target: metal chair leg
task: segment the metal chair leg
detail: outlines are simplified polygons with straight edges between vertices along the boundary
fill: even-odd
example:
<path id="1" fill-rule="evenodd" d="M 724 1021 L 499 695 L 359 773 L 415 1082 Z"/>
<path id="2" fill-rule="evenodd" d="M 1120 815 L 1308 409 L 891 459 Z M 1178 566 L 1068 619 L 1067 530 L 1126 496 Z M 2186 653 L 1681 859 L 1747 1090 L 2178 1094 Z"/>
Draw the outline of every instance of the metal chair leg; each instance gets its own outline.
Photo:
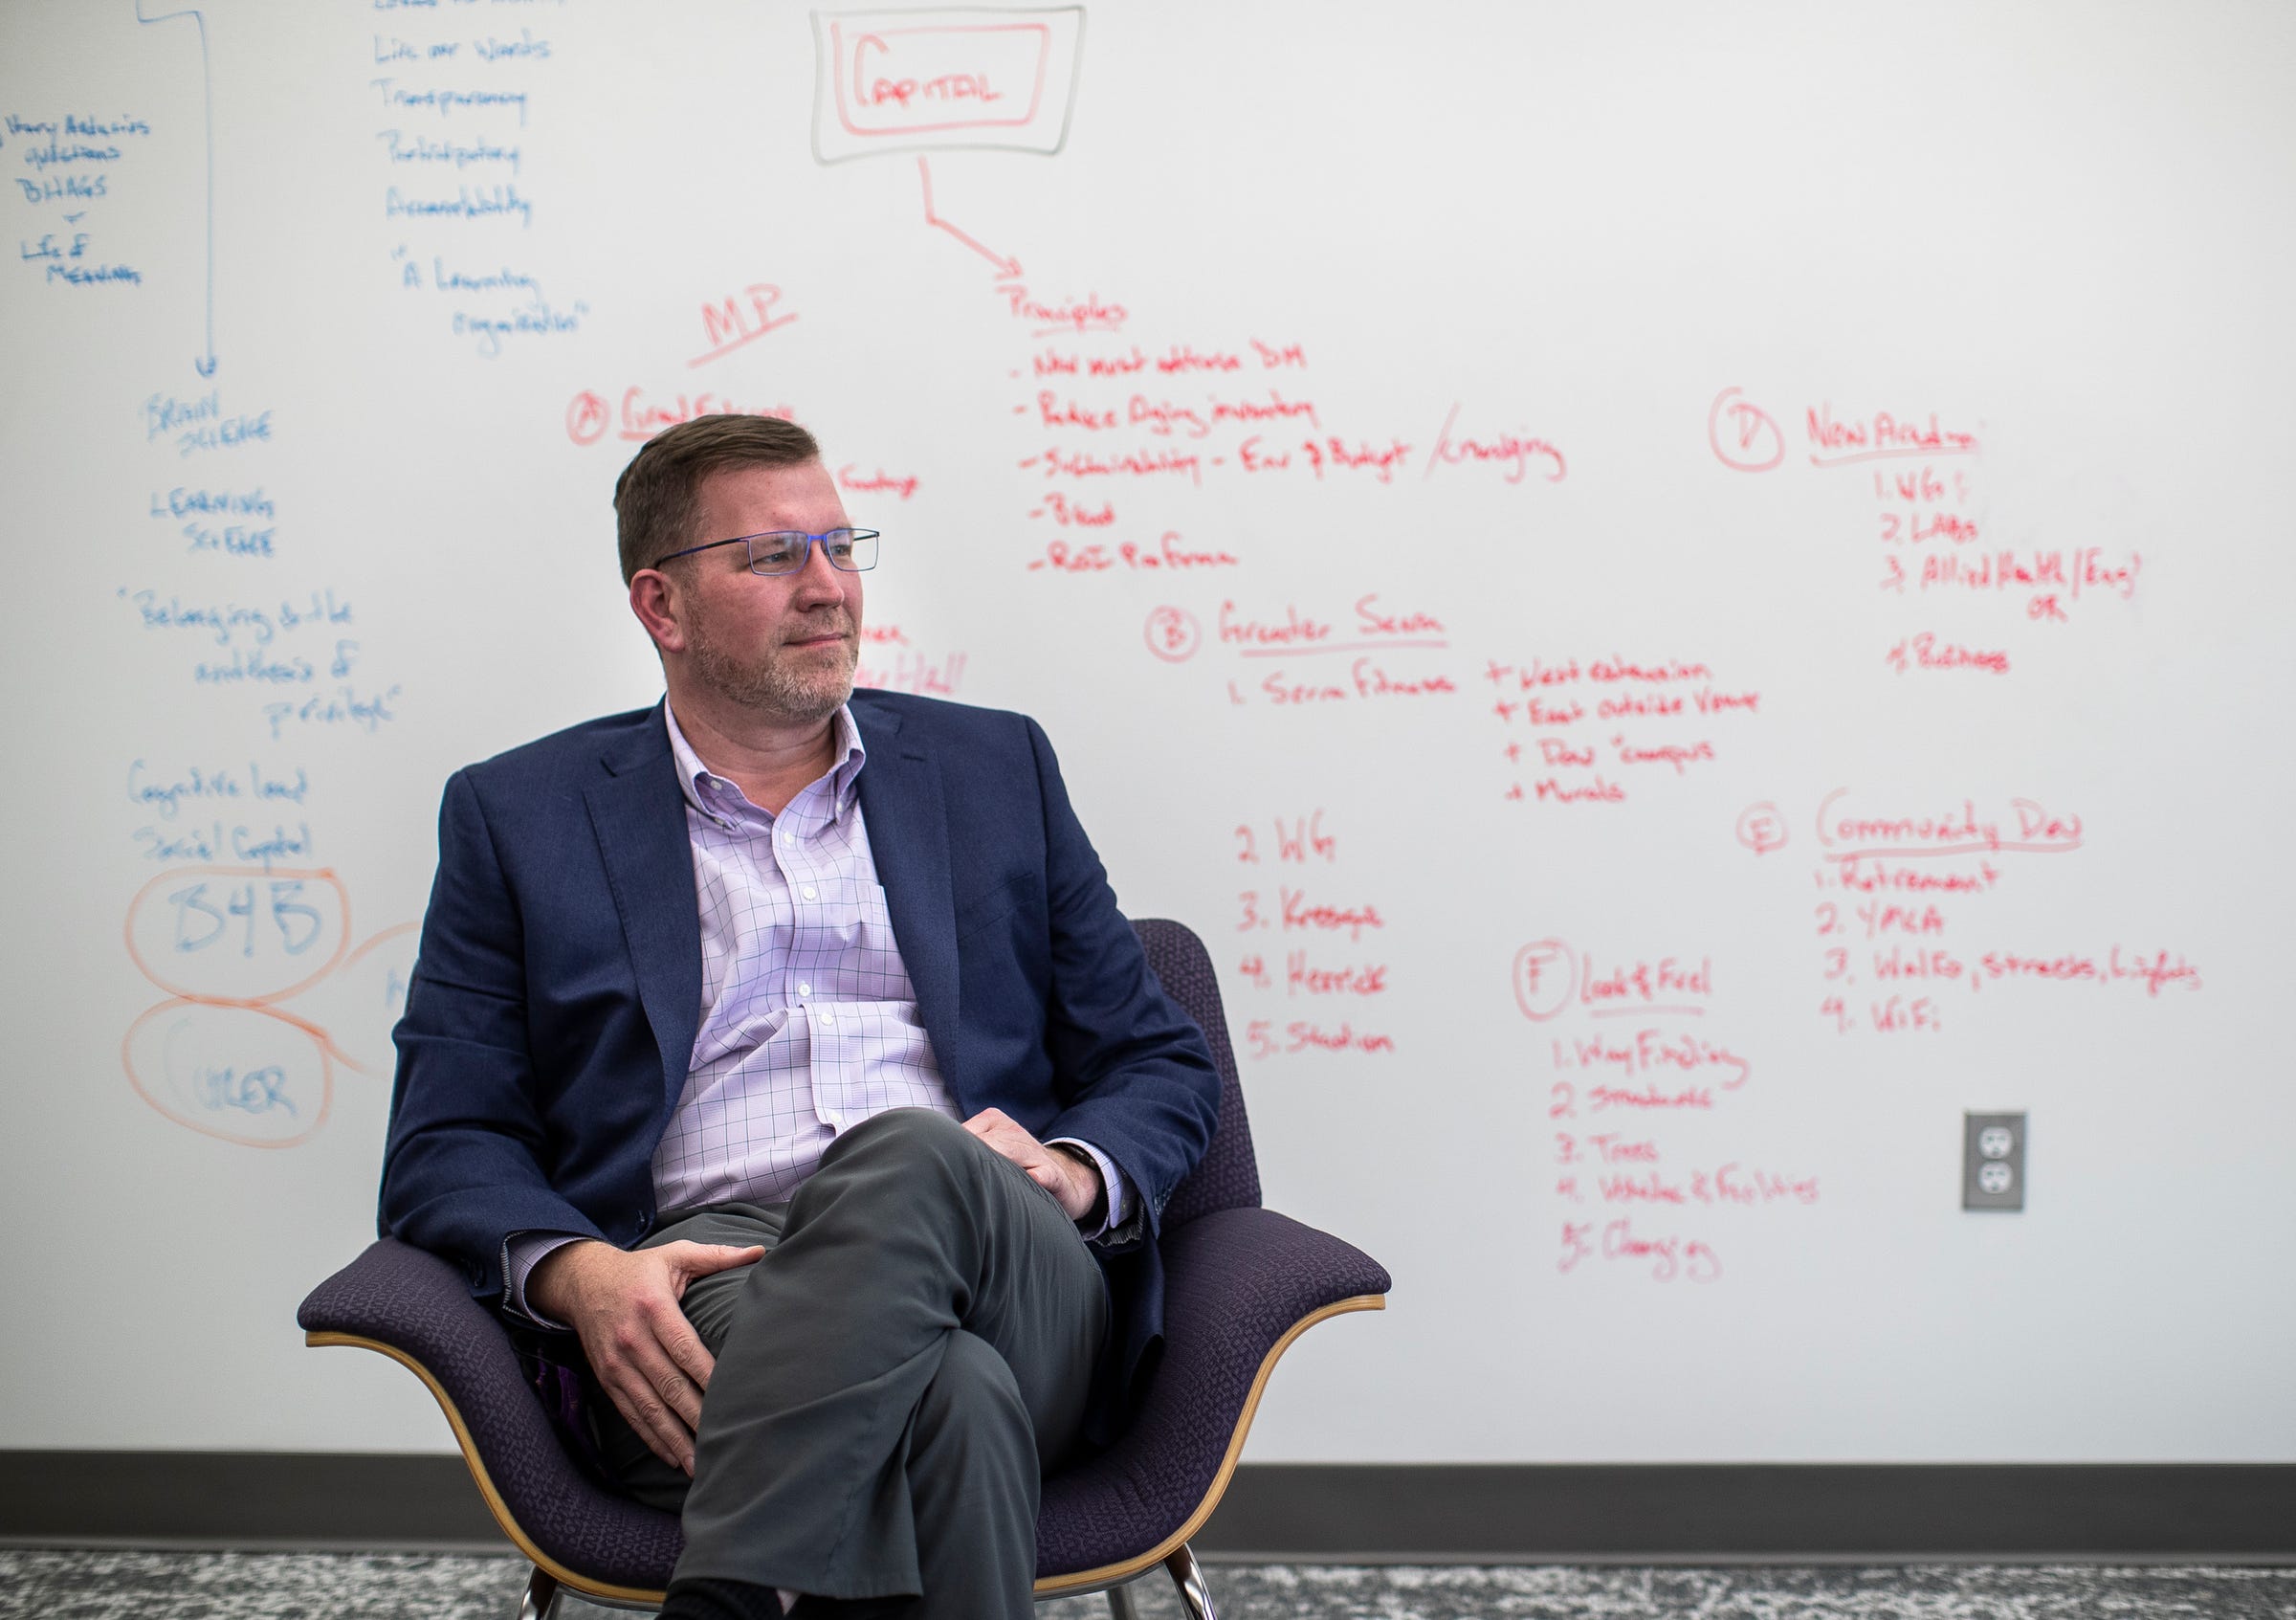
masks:
<path id="1" fill-rule="evenodd" d="M 538 1565 L 533 1568 L 519 1604 L 519 1620 L 554 1620 L 560 1606 L 561 1583 Z"/>
<path id="2" fill-rule="evenodd" d="M 1108 1589 L 1106 1594 L 1113 1620 L 1138 1620 L 1138 1612 L 1128 1583 Z"/>
<path id="3" fill-rule="evenodd" d="M 1217 1620 L 1207 1585 L 1190 1547 L 1184 1542 L 1166 1558 L 1164 1565 L 1178 1588 L 1184 1608 L 1192 1620 Z"/>

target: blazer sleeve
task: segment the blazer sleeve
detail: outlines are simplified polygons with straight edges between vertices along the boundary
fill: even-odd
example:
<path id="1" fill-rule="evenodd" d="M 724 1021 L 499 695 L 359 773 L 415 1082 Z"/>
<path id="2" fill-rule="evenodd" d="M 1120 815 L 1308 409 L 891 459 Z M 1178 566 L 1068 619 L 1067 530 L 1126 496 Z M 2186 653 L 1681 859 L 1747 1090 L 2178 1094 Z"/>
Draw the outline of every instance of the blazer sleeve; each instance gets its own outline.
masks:
<path id="1" fill-rule="evenodd" d="M 502 1297 L 508 1238 L 522 1230 L 602 1237 L 596 1226 L 550 1186 L 541 1164 L 544 1126 L 535 1101 L 533 1066 L 528 1035 L 523 923 L 478 791 L 466 770 L 449 780 L 440 811 L 439 862 L 402 1018 L 394 1033 L 398 1059 L 382 1174 L 379 1222 L 382 1232 L 460 1262 L 479 1297 Z"/>
<path id="2" fill-rule="evenodd" d="M 1071 805 L 1050 743 L 1033 719 L 1025 722 L 1039 779 L 1045 827 L 1048 904 L 1050 926 L 1050 979 L 1046 1039 L 1068 1102 L 1041 1136 L 1073 1137 L 1097 1146 L 1118 1165 L 1141 1203 L 1148 1240 L 1154 1241 L 1168 1197 L 1203 1156 L 1217 1122 L 1222 1085 L 1203 1034 L 1158 982 Z"/>

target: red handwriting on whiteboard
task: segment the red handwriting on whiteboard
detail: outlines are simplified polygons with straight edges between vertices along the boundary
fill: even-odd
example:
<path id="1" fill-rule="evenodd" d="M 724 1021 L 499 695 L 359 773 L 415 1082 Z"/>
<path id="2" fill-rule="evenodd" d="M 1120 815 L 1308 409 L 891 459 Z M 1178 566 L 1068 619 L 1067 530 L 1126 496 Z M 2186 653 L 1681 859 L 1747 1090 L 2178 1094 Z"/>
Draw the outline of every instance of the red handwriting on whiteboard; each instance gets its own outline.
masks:
<path id="1" fill-rule="evenodd" d="M 1777 467 L 1785 456 L 1783 437 L 1775 421 L 1761 409 L 1743 397 L 1741 388 L 1732 387 L 1719 392 L 1709 411 L 1708 433 L 1710 447 L 1723 464 L 1740 472 L 1764 472 Z"/>
<path id="2" fill-rule="evenodd" d="M 1393 1054 L 1397 1049 L 1395 1040 L 1387 1034 L 1356 1029 L 1350 1021 L 1342 1021 L 1335 1029 L 1306 1020 L 1292 1020 L 1278 1032 L 1273 1019 L 1256 1018 L 1247 1022 L 1247 1049 L 1255 1059 L 1317 1053 Z"/>
<path id="3" fill-rule="evenodd" d="M 1322 641 L 1333 635 L 1333 625 L 1301 613 L 1295 605 L 1286 604 L 1283 619 L 1256 619 L 1243 615 L 1232 600 L 1224 600 L 1220 606 L 1217 627 L 1218 638 L 1225 644 L 1251 649 L 1293 649 Z"/>
<path id="4" fill-rule="evenodd" d="M 863 657 L 855 670 L 854 682 L 864 688 L 904 691 L 926 696 L 950 697 L 959 692 L 968 655 L 954 652 L 936 659 L 916 652 L 904 651 L 896 654 L 889 663 L 875 657 Z"/>
<path id="5" fill-rule="evenodd" d="M 1449 644 L 1443 621 L 1431 612 L 1387 606 L 1374 592 L 1356 599 L 1346 635 L 1337 634 L 1337 621 L 1321 619 L 1287 602 L 1281 617 L 1248 615 L 1230 599 L 1222 602 L 1218 623 L 1218 639 L 1246 657 L 1268 658 L 1331 654 L 1353 655 L 1395 649 L 1446 650 Z M 1373 696 L 1401 690 L 1381 668 L 1358 657 L 1353 677 L 1361 696 Z M 1423 689 L 1451 692 L 1457 687 L 1446 677 Z"/>
<path id="6" fill-rule="evenodd" d="M 1102 527 L 1111 525 L 1116 521 L 1113 503 L 1105 500 L 1097 507 L 1089 507 L 1073 501 L 1059 492 L 1046 492 L 1042 504 L 1028 513 L 1031 518 L 1049 517 L 1061 526 Z"/>
<path id="7" fill-rule="evenodd" d="M 1510 766 L 1542 768 L 1548 774 L 1529 783 L 1518 773 L 1503 792 L 1507 800 L 1533 803 L 1608 805 L 1627 800 L 1626 777 L 1657 767 L 1679 777 L 1720 759 L 1720 745 L 1710 736 L 1619 730 L 1598 738 L 1566 734 L 1591 716 L 1599 721 L 1667 721 L 1751 716 L 1759 712 L 1764 697 L 1759 691 L 1723 687 L 1704 661 L 1682 659 L 1641 660 L 1615 654 L 1592 658 L 1486 660 L 1481 677 L 1494 690 L 1490 712 L 1504 726 L 1524 725 L 1556 734 L 1504 743 L 1502 752 Z"/>
<path id="8" fill-rule="evenodd" d="M 895 28 L 859 33 L 849 39 L 839 23 L 830 26 L 836 105 L 841 123 L 851 134 L 916 133 L 1026 123 L 1035 115 L 1044 86 L 1051 45 L 1050 30 L 1036 22 L 988 26 Z M 996 84 L 1014 86 L 1020 99 L 1011 106 Z"/>
<path id="9" fill-rule="evenodd" d="M 1557 1269 L 1566 1275 L 1583 1264 L 1596 1261 L 1637 1265 L 1653 1281 L 1712 1282 L 1723 1275 L 1719 1257 L 1706 1241 L 1675 1234 L 1650 1235 L 1637 1232 L 1630 1218 L 1621 1218 L 1602 1225 L 1598 1234 L 1597 1222 L 1562 1222 L 1562 1250 Z"/>
<path id="10" fill-rule="evenodd" d="M 1562 453 L 1547 440 L 1502 431 L 1481 438 L 1454 432 L 1462 406 L 1454 403 L 1432 446 L 1423 477 L 1432 477 L 1439 469 L 1466 464 L 1493 465 L 1502 469 L 1505 482 L 1518 485 L 1534 473 L 1546 482 L 1560 482 L 1568 469 Z"/>
<path id="11" fill-rule="evenodd" d="M 1328 863 L 1337 859 L 1337 839 L 1324 831 L 1324 811 L 1320 808 L 1305 815 L 1271 818 L 1274 835 L 1272 850 L 1280 861 L 1305 864 L 1311 857 Z M 1262 844 L 1256 827 L 1245 822 L 1234 829 L 1237 860 L 1247 864 L 1261 864 Z"/>
<path id="12" fill-rule="evenodd" d="M 1809 461 L 1821 467 L 1897 457 L 1924 457 L 1977 454 L 1980 444 L 1975 432 L 1941 425 L 1938 413 L 1932 411 L 1924 418 L 1899 417 L 1888 411 L 1877 411 L 1868 416 L 1836 417 L 1830 401 L 1807 409 L 1806 421 Z"/>
<path id="13" fill-rule="evenodd" d="M 1279 915 L 1283 931 L 1345 932 L 1351 941 L 1359 941 L 1365 929 L 1381 929 L 1387 924 L 1375 904 L 1337 904 L 1311 900 L 1306 892 L 1284 885 L 1279 891 Z"/>
<path id="14" fill-rule="evenodd" d="M 1614 1011 L 1623 1007 L 1638 1012 L 1664 1004 L 1669 1010 L 1703 1012 L 1713 992 L 1711 957 L 1703 957 L 1694 962 L 1669 957 L 1623 963 L 1604 968 L 1588 957 L 1580 961 L 1577 988 L 1577 1002 L 1600 1013 Z"/>
<path id="15" fill-rule="evenodd" d="M 901 477 L 887 474 L 881 470 L 867 474 L 860 473 L 854 463 L 846 463 L 838 469 L 837 481 L 841 489 L 860 493 L 891 493 L 903 501 L 910 499 L 917 487 L 918 479 L 914 477 Z"/>
<path id="16" fill-rule="evenodd" d="M 1599 1164 L 1602 1165 L 1658 1164 L 1662 1157 L 1658 1143 L 1648 1139 L 1628 1139 L 1614 1131 L 1580 1135 L 1558 1131 L 1554 1133 L 1554 1162 L 1560 1165 Z"/>
<path id="17" fill-rule="evenodd" d="M 1788 837 L 1785 820 L 1774 802 L 1764 801 L 1749 807 L 1740 813 L 1735 830 L 1737 839 L 1743 846 L 1758 855 L 1774 852 L 1785 846 Z"/>
<path id="18" fill-rule="evenodd" d="M 1351 443 L 1337 434 L 1285 443 L 1255 433 L 1237 445 L 1238 463 L 1246 473 L 1260 474 L 1307 470 L 1320 482 L 1328 474 L 1369 473 L 1379 483 L 1390 483 L 1414 448 L 1409 441 L 1396 436 L 1382 445 L 1358 437 Z"/>
<path id="19" fill-rule="evenodd" d="M 1795 1177 L 1732 1163 L 1711 1170 L 1694 1170 L 1685 1179 L 1650 1169 L 1601 1175 L 1596 1183 L 1603 1203 L 1686 1206 L 1692 1204 L 1752 1206 L 1787 1201 L 1805 1206 L 1819 1202 L 1819 1186 L 1816 1177 Z"/>
<path id="20" fill-rule="evenodd" d="M 1113 544 L 1097 543 L 1076 545 L 1061 541 L 1048 542 L 1044 555 L 1030 560 L 1025 566 L 1029 571 L 1048 571 L 1059 574 L 1090 574 L 1113 571 L 1156 572 L 1240 566 L 1240 559 L 1228 551 L 1190 546 L 1177 531 L 1167 531 L 1152 547 L 1130 541 Z"/>
<path id="21" fill-rule="evenodd" d="M 2007 816 L 1991 810 L 1981 812 L 1972 798 L 1952 804 L 1867 809 L 1852 799 L 1849 788 L 1831 790 L 1820 803 L 1816 830 L 1826 859 L 1838 861 L 1869 854 L 1926 855 L 1999 852 L 2062 854 L 2081 848 L 2082 819 L 2077 813 L 2052 810 L 2034 799 L 2010 798 Z"/>
<path id="22" fill-rule="evenodd" d="M 1026 457 L 1016 464 L 1024 469 L 1042 468 L 1046 477 L 1182 477 L 1201 487 L 1203 468 L 1202 458 L 1188 452 L 1152 449 L 1099 452 L 1071 451 L 1053 446 L 1039 455 Z"/>
<path id="23" fill-rule="evenodd" d="M 2029 621 L 2066 622 L 2071 608 L 2085 599 L 2101 595 L 2125 602 L 2133 599 L 2144 564 L 2140 553 L 2112 556 L 2096 547 L 1929 554 L 1910 566 L 1895 553 L 1885 553 L 1879 589 L 1896 594 L 1956 593 L 1964 595 L 2019 594 L 2025 597 L 2024 615 Z"/>
<path id="24" fill-rule="evenodd" d="M 763 406 L 742 404 L 730 397 L 708 391 L 691 394 L 680 392 L 667 400 L 655 400 L 641 386 L 633 385 L 620 392 L 618 411 L 611 420 L 621 440 L 643 441 L 677 424 L 707 414 L 748 414 L 795 420 L 794 409 L 786 405 Z M 604 436 L 610 420 L 605 395 L 585 390 L 575 396 L 566 413 L 566 429 L 576 443 L 592 444 Z"/>
<path id="25" fill-rule="evenodd" d="M 1585 1086 L 1583 1096 L 1588 1114 L 1601 1114 L 1616 1108 L 1632 1113 L 1664 1113 L 1682 1110 L 1711 1111 L 1716 1106 L 1711 1086 L 1689 1085 L 1663 1091 L 1653 1082 L 1635 1088 L 1601 1082 Z M 1582 1091 L 1577 1082 L 1556 1080 L 1550 1086 L 1549 1119 L 1578 1120 Z"/>
<path id="26" fill-rule="evenodd" d="M 1370 996 L 1383 993 L 1387 988 L 1387 964 L 1370 963 L 1316 965 L 1305 950 L 1293 950 L 1286 956 L 1284 985 L 1287 994 Z"/>
<path id="27" fill-rule="evenodd" d="M 1183 608 L 1168 605 L 1153 609 L 1144 623 L 1143 637 L 1150 651 L 1159 658 L 1168 662 L 1181 662 L 1192 656 L 1201 644 L 1201 628 L 1194 616 Z"/>
<path id="28" fill-rule="evenodd" d="M 1689 1074 L 1714 1071 L 1713 1075 L 1700 1075 L 1726 1091 L 1740 1088 L 1752 1075 L 1752 1061 L 1724 1044 L 1697 1034 L 1648 1026 L 1624 1035 L 1604 1032 L 1587 1037 L 1556 1038 L 1550 1043 L 1550 1059 L 1556 1071 L 1589 1069 L 1613 1072 L 1623 1078 L 1638 1078 L 1673 1071 Z"/>
<path id="29" fill-rule="evenodd" d="M 1027 323 L 1035 337 L 1057 333 L 1121 332 L 1129 317 L 1129 310 L 1120 302 L 1101 300 L 1096 293 L 1079 297 L 1047 298 L 1033 294 L 1026 286 L 1007 282 L 999 288 L 1011 318 Z"/>
<path id="30" fill-rule="evenodd" d="M 1977 996 L 1989 986 L 2074 987 L 2142 991 L 2148 998 L 2202 988 L 2201 969 L 2182 953 L 2155 946 L 2059 946 L 2045 940 L 1990 948 L 1962 943 L 1971 926 L 1958 910 L 1996 892 L 2006 876 L 1998 856 L 2069 854 L 2082 848 L 2082 817 L 2021 796 L 2006 800 L 2006 813 L 1980 808 L 1975 799 L 1905 810 L 1857 805 L 1844 788 L 1825 796 L 1819 813 L 1819 832 L 1825 862 L 1812 874 L 1818 890 L 1845 897 L 1816 901 L 1814 917 L 1826 992 L 1817 1008 L 1821 1020 L 1837 1033 L 1916 1034 L 1946 1029 L 1945 996 L 1964 988 Z"/>
<path id="31" fill-rule="evenodd" d="M 577 394 L 569 404 L 565 419 L 567 434 L 579 446 L 596 442 L 606 432 L 611 423 L 611 409 L 604 397 L 594 392 L 585 391 Z"/>
<path id="32" fill-rule="evenodd" d="M 1976 650 L 1941 640 L 1926 631 L 1898 641 L 1885 654 L 1885 662 L 1901 675 L 1914 669 L 1967 669 L 1994 675 L 2005 675 L 2012 668 L 2007 651 L 1997 649 Z"/>
<path id="33" fill-rule="evenodd" d="M 697 366 L 721 357 L 799 319 L 794 312 L 776 315 L 772 312 L 783 299 L 780 287 L 761 282 L 749 284 L 739 293 L 700 307 L 706 344 L 704 351 L 688 361 L 689 367 Z"/>

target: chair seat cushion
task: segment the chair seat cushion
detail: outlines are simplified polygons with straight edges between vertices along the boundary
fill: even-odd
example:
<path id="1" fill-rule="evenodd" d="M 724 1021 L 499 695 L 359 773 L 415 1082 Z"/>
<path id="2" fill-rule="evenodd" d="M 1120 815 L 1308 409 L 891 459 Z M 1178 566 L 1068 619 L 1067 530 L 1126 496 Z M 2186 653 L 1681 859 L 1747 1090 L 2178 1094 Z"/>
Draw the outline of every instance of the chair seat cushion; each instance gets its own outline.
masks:
<path id="1" fill-rule="evenodd" d="M 298 1311 L 298 1321 L 308 1332 L 342 1332 L 376 1341 L 404 1352 L 430 1372 L 468 1428 L 486 1473 L 514 1520 L 539 1549 L 564 1567 L 602 1585 L 658 1590 L 665 1586 L 683 1542 L 678 1520 L 601 1488 L 575 1462 L 522 1372 L 517 1349 L 500 1320 L 472 1297 L 462 1273 L 444 1259 L 395 1240 L 383 1238 L 311 1293 Z"/>
<path id="2" fill-rule="evenodd" d="M 1047 1480 L 1038 1527 L 1039 1576 L 1095 1568 L 1139 1556 L 1181 1529 L 1211 1491 L 1266 1356 L 1293 1325 L 1328 1304 L 1389 1290 L 1391 1278 L 1376 1261 L 1343 1241 L 1269 1209 L 1240 1207 L 1207 1213 L 1163 1235 L 1166 1276 L 1165 1352 L 1132 1428 L 1110 1450 Z"/>
<path id="3" fill-rule="evenodd" d="M 1387 1273 L 1351 1245 L 1272 1211 L 1247 1208 L 1213 1211 L 1165 1233 L 1167 1348 L 1135 1425 L 1114 1448 L 1048 1480 L 1038 1528 L 1039 1575 L 1071 1573 L 1137 1558 L 1183 1526 L 1215 1482 L 1264 1359 L 1293 1324 L 1323 1306 L 1390 1287 Z M 533 1543 L 561 1566 L 598 1584 L 657 1590 L 666 1585 L 683 1543 L 677 1520 L 602 1489 L 578 1467 L 523 1375 L 515 1346 L 498 1319 L 473 1298 L 455 1267 L 421 1250 L 385 1238 L 311 1293 L 298 1313 L 305 1331 L 345 1333 L 393 1346 L 427 1369 L 459 1413 L 506 1510 Z"/>

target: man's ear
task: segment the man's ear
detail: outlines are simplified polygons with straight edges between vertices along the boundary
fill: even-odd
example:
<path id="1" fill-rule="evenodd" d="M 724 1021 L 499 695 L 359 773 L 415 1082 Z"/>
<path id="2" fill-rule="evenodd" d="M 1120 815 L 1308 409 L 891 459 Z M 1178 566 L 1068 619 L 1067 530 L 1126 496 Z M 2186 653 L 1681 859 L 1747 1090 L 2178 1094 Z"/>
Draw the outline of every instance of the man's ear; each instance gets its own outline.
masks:
<path id="1" fill-rule="evenodd" d="M 683 653 L 686 649 L 686 635 L 683 621 L 685 608 L 675 582 L 659 569 L 641 569 L 630 580 L 629 598 L 631 610 L 653 641 L 659 654 Z"/>

